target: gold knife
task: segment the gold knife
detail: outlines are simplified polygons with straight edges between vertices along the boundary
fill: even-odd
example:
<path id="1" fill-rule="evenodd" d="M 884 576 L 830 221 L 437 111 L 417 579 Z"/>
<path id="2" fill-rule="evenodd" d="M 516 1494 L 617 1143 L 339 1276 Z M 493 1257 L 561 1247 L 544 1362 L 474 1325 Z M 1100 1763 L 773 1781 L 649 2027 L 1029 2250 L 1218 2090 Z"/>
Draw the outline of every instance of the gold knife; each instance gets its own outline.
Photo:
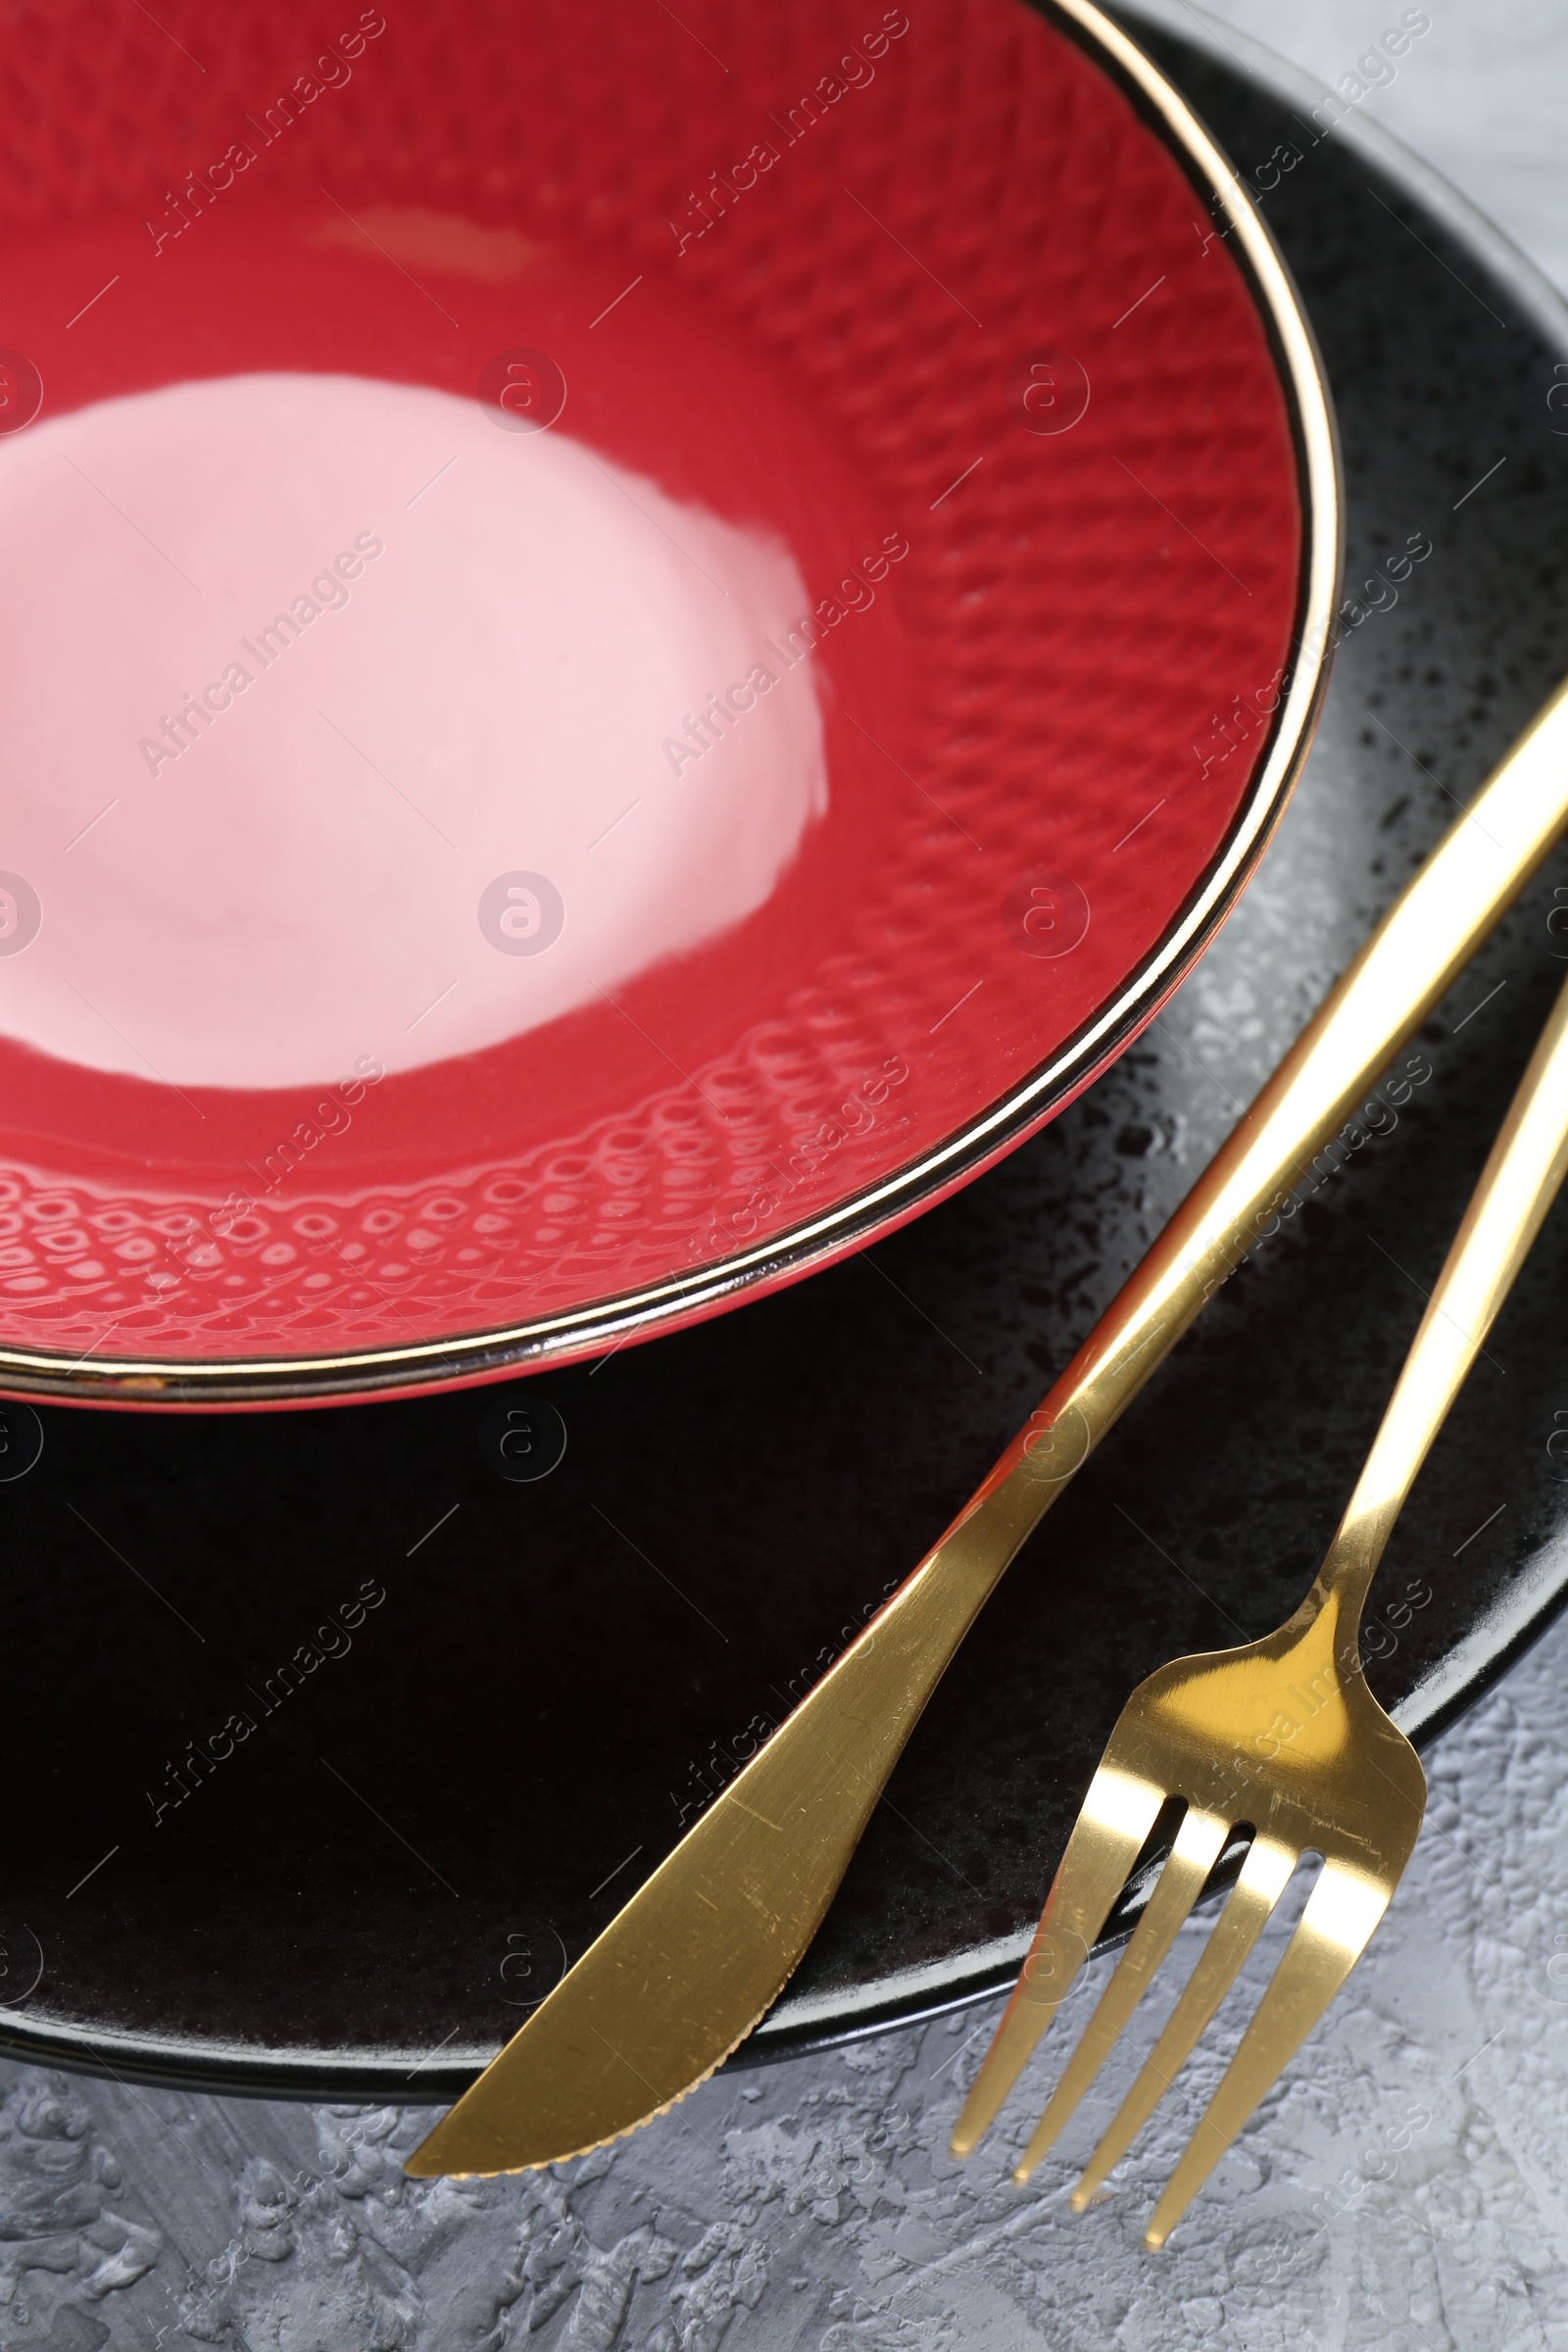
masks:
<path id="1" fill-rule="evenodd" d="M 718 2067 L 771 2006 L 811 1940 L 914 1723 L 982 1605 L 1044 1512 L 1272 1217 L 1287 1194 L 1444 992 L 1568 824 L 1568 683 L 1509 753 L 1391 909 L 1060 1377 L 956 1521 L 867 1627 L 683 1838 L 406 2164 L 413 2176 L 491 2174 L 551 2165 L 620 2135 L 670 2106 Z"/>

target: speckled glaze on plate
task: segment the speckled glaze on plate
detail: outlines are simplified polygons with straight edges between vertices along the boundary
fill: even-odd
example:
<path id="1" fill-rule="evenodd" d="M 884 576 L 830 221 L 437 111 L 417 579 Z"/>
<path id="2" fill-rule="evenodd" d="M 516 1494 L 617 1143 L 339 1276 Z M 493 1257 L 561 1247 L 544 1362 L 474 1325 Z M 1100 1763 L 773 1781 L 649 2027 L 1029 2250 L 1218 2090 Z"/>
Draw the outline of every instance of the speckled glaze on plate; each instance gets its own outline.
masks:
<path id="1" fill-rule="evenodd" d="M 1353 612 L 1313 754 L 1276 846 L 1201 970 L 1111 1073 L 1019 1153 L 875 1251 L 698 1331 L 493 1393 L 294 1416 L 137 1417 L 45 1410 L 42 1459 L 0 1492 L 6 1538 L 13 1790 L 3 1902 L 8 2047 L 121 2074 L 331 2097 L 446 2098 L 465 2085 L 673 1838 L 682 1817 L 948 1519 L 1040 1395 L 1382 906 L 1551 685 L 1568 652 L 1568 446 L 1548 402 L 1568 317 L 1502 242 L 1398 151 L 1330 139 L 1267 199 L 1331 368 L 1348 466 Z M 934 1697 L 815 1945 L 743 2059 L 867 2030 L 1000 1986 L 1015 1967 L 1089 1774 L 1130 1685 L 1163 1657 L 1266 1631 L 1303 1590 L 1362 1457 L 1441 1257 L 1561 973 L 1560 857 L 1440 1010 L 1347 1168 L 1231 1283 L 1024 1551 Z M 1556 1607 L 1568 1574 L 1567 1215 L 1555 1215 L 1536 1250 L 1478 1370 L 1424 1473 L 1373 1591 L 1370 1682 L 1419 1740 L 1441 1728 Z M 1302 134 L 1310 110 L 1172 40 L 1160 51 L 1246 172 Z M 508 1414 L 549 1402 L 565 1425 L 565 1453 L 535 1483 L 502 1476 Z M 1433 546 L 1391 601 L 1387 562 L 1416 534 Z"/>
<path id="2" fill-rule="evenodd" d="M 115 0 L 87 66 L 69 19 L 39 20 L 0 90 L 0 218 L 5 223 L 0 713 L 13 768 L 0 888 L 0 1379 L 15 1391 L 103 1403 L 227 1407 L 424 1389 L 599 1353 L 796 1278 L 912 1216 L 1048 1119 L 1135 1035 L 1222 921 L 1283 805 L 1317 698 L 1339 541 L 1331 426 L 1290 289 L 1247 213 L 1229 222 L 1200 135 L 1137 83 L 1086 8 L 939 0 L 913 18 L 822 0 L 773 13 L 714 0 L 694 14 L 557 0 L 362 11 L 322 46 L 270 9 L 172 0 L 168 23 Z"/>

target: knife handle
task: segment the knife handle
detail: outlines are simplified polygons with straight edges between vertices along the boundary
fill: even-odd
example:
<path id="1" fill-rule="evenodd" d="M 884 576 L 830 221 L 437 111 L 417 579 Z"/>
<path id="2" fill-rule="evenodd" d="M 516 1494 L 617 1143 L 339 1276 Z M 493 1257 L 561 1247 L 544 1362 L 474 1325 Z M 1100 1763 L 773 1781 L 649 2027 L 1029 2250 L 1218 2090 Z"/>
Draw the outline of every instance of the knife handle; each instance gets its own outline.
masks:
<path id="1" fill-rule="evenodd" d="M 814 1832 L 819 1853 L 838 1845 L 835 1869 L 820 1872 L 822 1909 L 913 1725 L 975 1617 L 1029 1534 L 1235 1265 L 1400 1045 L 1420 1024 L 1568 825 L 1568 681 L 1564 682 L 1505 757 L 1374 931 L 1047 1396 L 952 1525 L 747 1768 L 759 1781 L 787 1776 L 851 1724 L 872 1740 L 855 1775 L 859 1794 Z"/>
<path id="2" fill-rule="evenodd" d="M 1314 1158 L 1442 996 L 1552 847 L 1568 819 L 1568 684 L 1566 680 L 1495 769 L 1382 920 L 968 1506 L 922 1567 L 928 1567 L 961 1526 L 970 1532 L 964 1550 L 974 1568 L 978 1515 L 1005 1547 L 991 1583 L 1225 1278 L 1262 1234 Z"/>

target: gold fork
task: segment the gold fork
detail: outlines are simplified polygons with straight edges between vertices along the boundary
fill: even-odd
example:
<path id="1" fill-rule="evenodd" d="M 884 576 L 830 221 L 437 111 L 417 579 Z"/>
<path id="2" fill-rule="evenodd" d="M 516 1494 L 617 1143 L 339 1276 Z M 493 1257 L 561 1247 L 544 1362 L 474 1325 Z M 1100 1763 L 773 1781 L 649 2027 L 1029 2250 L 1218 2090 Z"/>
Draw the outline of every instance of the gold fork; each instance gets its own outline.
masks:
<path id="1" fill-rule="evenodd" d="M 1445 1264 L 1359 1479 L 1310 1592 L 1277 1633 L 1240 1648 L 1182 1657 L 1137 1688 L 1113 1729 L 1058 1869 L 1019 1980 L 952 2136 L 956 2157 L 975 2148 L 1068 1990 L 1164 1804 L 1183 1798 L 1188 1808 L 1141 1920 L 1057 2083 L 1013 2177 L 1025 2181 L 1068 2120 L 1136 2008 L 1235 1828 L 1254 1833 L 1237 1884 L 1160 2037 L 1073 2191 L 1080 2211 L 1126 2151 L 1210 2021 L 1304 1852 L 1323 1856 L 1322 1875 L 1231 2063 L 1152 2213 L 1145 2242 L 1157 2248 L 1339 1989 L 1376 1928 L 1406 1865 L 1423 1818 L 1427 1784 L 1414 1750 L 1365 1687 L 1357 1643 L 1367 1589 L 1400 1507 L 1568 1169 L 1568 985 L 1563 990 L 1535 1051 Z"/>

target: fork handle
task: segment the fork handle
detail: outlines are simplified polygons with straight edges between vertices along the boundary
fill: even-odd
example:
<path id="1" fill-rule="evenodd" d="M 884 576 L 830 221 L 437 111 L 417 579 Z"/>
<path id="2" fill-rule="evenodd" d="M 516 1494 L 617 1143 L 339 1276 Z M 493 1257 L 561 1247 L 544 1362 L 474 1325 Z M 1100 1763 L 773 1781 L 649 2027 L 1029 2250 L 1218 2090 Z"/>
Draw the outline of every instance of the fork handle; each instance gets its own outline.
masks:
<path id="1" fill-rule="evenodd" d="M 1001 1546 L 997 1575 L 1224 1279 L 1265 1230 L 1318 1152 L 1445 992 L 1568 824 L 1568 685 L 1565 681 L 1499 764 L 1383 919 L 1025 1426 L 1015 1437 L 953 1530 L 968 1528 L 972 1559 L 977 1516 L 990 1523 Z"/>
<path id="2" fill-rule="evenodd" d="M 1443 1267 L 1367 1459 L 1302 1614 L 1333 1604 L 1339 1647 L 1354 1651 L 1365 1593 L 1403 1501 L 1568 1171 L 1568 986 L 1565 982 L 1510 1105 Z"/>

